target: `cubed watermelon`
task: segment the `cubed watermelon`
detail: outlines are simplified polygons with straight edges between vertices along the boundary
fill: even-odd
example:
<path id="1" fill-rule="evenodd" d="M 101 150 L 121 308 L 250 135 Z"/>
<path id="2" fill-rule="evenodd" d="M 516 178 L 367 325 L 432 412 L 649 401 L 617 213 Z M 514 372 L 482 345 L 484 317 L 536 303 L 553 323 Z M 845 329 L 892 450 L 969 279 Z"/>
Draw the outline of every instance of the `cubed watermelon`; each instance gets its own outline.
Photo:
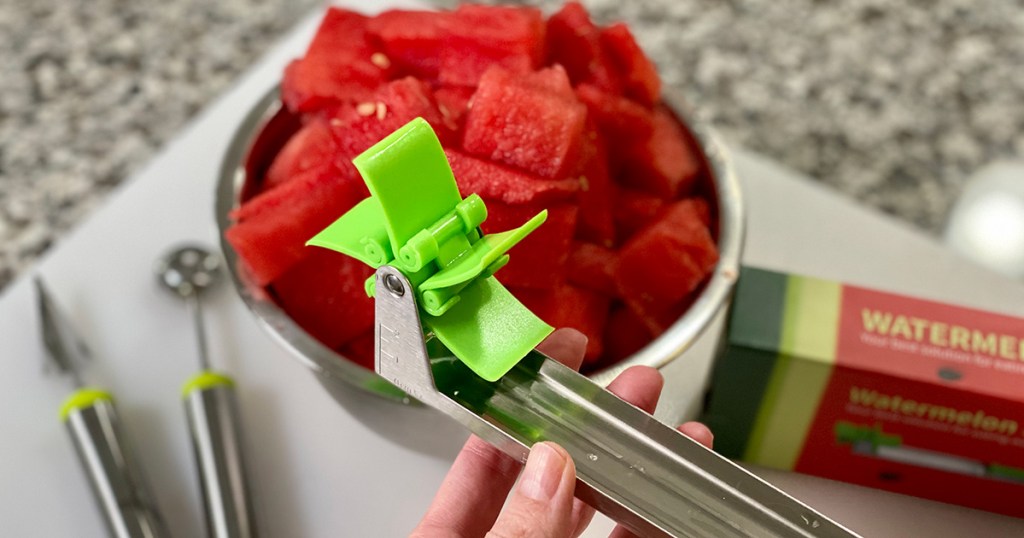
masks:
<path id="1" fill-rule="evenodd" d="M 304 172 L 277 188 L 263 193 L 248 201 L 232 215 L 238 222 L 225 232 L 225 236 L 244 262 L 255 285 L 265 285 L 276 279 L 310 253 L 304 243 L 369 194 L 363 182 L 351 164 L 340 170 L 329 163 Z"/>
<path id="2" fill-rule="evenodd" d="M 453 15 L 444 19 L 444 34 L 440 60 L 439 79 L 442 83 L 452 85 L 476 86 L 485 71 L 492 66 L 497 65 L 511 72 L 526 73 L 540 66 L 544 56 L 544 22 L 540 11 L 534 8 L 469 5 L 459 5 Z"/>
<path id="3" fill-rule="evenodd" d="M 376 341 L 374 329 L 371 329 L 355 337 L 345 345 L 341 346 L 338 350 L 341 354 L 359 365 L 370 370 L 375 370 L 375 345 Z"/>
<path id="4" fill-rule="evenodd" d="M 610 300 L 608 296 L 568 284 L 562 284 L 547 290 L 540 290 L 524 288 L 510 288 L 513 294 L 536 315 L 550 325 L 556 328 L 570 327 L 582 332 L 588 339 L 584 361 L 595 361 L 603 352 L 603 334 L 607 319 Z"/>
<path id="5" fill-rule="evenodd" d="M 442 86 L 433 90 L 438 109 L 449 128 L 457 134 L 453 143 L 461 146 L 461 134 L 472 96 L 475 92 L 475 88 L 459 86 Z"/>
<path id="6" fill-rule="evenodd" d="M 421 117 L 431 124 L 443 144 L 450 141 L 452 133 L 437 107 L 430 88 L 423 82 L 411 77 L 407 77 L 389 82 L 378 88 L 368 100 L 355 104 L 339 106 L 334 112 L 329 122 L 339 149 L 338 159 L 347 161 L 364 151 L 391 133 L 417 117 Z"/>
<path id="7" fill-rule="evenodd" d="M 653 130 L 650 136 L 642 141 L 628 146 L 624 154 L 622 173 L 622 179 L 625 184 L 667 198 L 673 198 L 690 193 L 696 181 L 700 168 L 699 161 L 689 143 L 682 126 L 665 107 L 657 107 L 653 116 Z"/>
<path id="8" fill-rule="evenodd" d="M 548 289 L 565 282 L 565 266 L 576 225 L 578 209 L 574 204 L 547 205 L 548 215 L 546 222 L 509 251 L 510 262 L 495 275 L 505 285 L 539 289 Z M 534 203 L 511 205 L 495 201 L 487 204 L 488 217 L 481 227 L 485 233 L 495 233 L 509 230 L 521 225 L 544 209 L 543 205 Z"/>
<path id="9" fill-rule="evenodd" d="M 367 21 L 366 29 L 391 61 L 395 63 L 398 72 L 428 79 L 437 79 L 443 47 L 444 27 L 451 13 L 436 11 L 420 11 L 388 10 Z"/>
<path id="10" fill-rule="evenodd" d="M 313 336 L 332 349 L 347 344 L 360 334 L 372 329 L 374 317 L 373 300 L 366 295 L 363 283 L 373 272 L 371 268 L 349 256 L 319 248 L 311 248 L 308 256 L 274 281 L 271 288 L 279 303 L 288 315 Z"/>
<path id="11" fill-rule="evenodd" d="M 608 92 L 617 93 L 621 91 L 618 81 L 612 71 L 612 66 L 608 57 L 600 42 L 600 30 L 591 20 L 585 8 L 579 2 L 568 2 L 557 12 L 551 16 L 547 23 L 547 47 L 549 64 L 560 64 L 566 69 L 573 84 L 590 83 Z"/>
<path id="12" fill-rule="evenodd" d="M 572 101 L 576 101 L 577 99 L 565 69 L 560 65 L 556 64 L 524 75 L 515 79 L 525 86 L 557 96 Z"/>
<path id="13" fill-rule="evenodd" d="M 445 151 L 462 195 L 467 196 L 472 193 L 476 193 L 486 200 L 497 200 L 508 204 L 545 203 L 569 200 L 579 190 L 580 182 L 576 179 L 551 180 L 538 178 L 523 172 L 506 167 L 493 162 L 479 159 L 453 149 L 446 149 Z"/>
<path id="14" fill-rule="evenodd" d="M 580 209 L 577 237 L 583 240 L 611 247 L 615 242 L 615 227 L 612 216 L 614 187 L 608 166 L 608 153 L 605 140 L 593 121 L 588 119 L 587 126 L 581 142 L 580 156 L 575 175 L 579 175 L 582 189 L 578 197 Z"/>
<path id="15" fill-rule="evenodd" d="M 577 95 L 587 108 L 609 143 L 613 160 L 618 154 L 620 149 L 637 144 L 636 140 L 647 141 L 654 130 L 654 115 L 649 109 L 626 98 L 609 93 L 591 84 L 582 84 L 576 88 Z"/>
<path id="16" fill-rule="evenodd" d="M 576 158 L 587 114 L 586 108 L 579 102 L 548 91 L 538 89 L 536 83 L 522 83 L 511 73 L 499 68 L 492 68 L 485 73 L 475 94 L 466 120 L 463 148 L 470 153 L 529 171 L 541 177 L 552 179 L 564 176 Z"/>
<path id="17" fill-rule="evenodd" d="M 668 330 L 690 307 L 698 294 L 698 292 L 694 291 L 687 295 L 685 298 L 674 304 L 666 310 L 658 311 L 647 310 L 636 312 L 640 320 L 647 328 L 653 336 L 659 336 Z"/>
<path id="18" fill-rule="evenodd" d="M 285 71 L 281 89 L 282 99 L 289 109 L 296 112 L 311 112 L 339 101 L 361 100 L 388 77 L 391 71 L 390 60 L 372 45 L 365 30 L 366 16 L 340 8 L 330 8 L 325 16 L 307 52 L 306 56 L 289 64 Z"/>
<path id="19" fill-rule="evenodd" d="M 613 297 L 616 293 L 615 276 L 618 253 L 611 249 L 597 244 L 582 242 L 574 242 L 567 261 L 567 279 L 572 284 Z"/>
<path id="20" fill-rule="evenodd" d="M 610 310 L 604 333 L 605 355 L 603 359 L 608 362 L 616 362 L 634 354 L 648 344 L 655 336 L 643 321 L 634 311 L 623 304 L 614 304 Z"/>
<path id="21" fill-rule="evenodd" d="M 652 106 L 658 103 L 661 97 L 661 82 L 655 66 L 639 46 L 628 27 L 623 23 L 616 23 L 600 31 L 600 40 L 601 46 L 611 60 L 620 79 L 626 96 L 648 106 Z"/>
<path id="22" fill-rule="evenodd" d="M 308 170 L 332 161 L 337 150 L 337 146 L 326 121 L 315 117 L 292 136 L 276 156 L 266 173 L 262 190 L 268 190 L 289 180 Z"/>
<path id="23" fill-rule="evenodd" d="M 616 194 L 616 202 L 613 212 L 616 225 L 622 240 L 626 240 L 634 235 L 638 231 L 655 221 L 668 205 L 665 199 L 656 195 L 641 191 L 623 188 L 618 188 Z"/>
<path id="24" fill-rule="evenodd" d="M 625 244 L 620 252 L 615 279 L 619 296 L 637 312 L 643 312 L 655 317 L 670 310 L 688 296 L 710 274 L 718 260 L 718 251 L 713 239 L 703 221 L 696 203 L 690 200 L 681 200 L 671 205 L 657 221 L 640 231 Z"/>

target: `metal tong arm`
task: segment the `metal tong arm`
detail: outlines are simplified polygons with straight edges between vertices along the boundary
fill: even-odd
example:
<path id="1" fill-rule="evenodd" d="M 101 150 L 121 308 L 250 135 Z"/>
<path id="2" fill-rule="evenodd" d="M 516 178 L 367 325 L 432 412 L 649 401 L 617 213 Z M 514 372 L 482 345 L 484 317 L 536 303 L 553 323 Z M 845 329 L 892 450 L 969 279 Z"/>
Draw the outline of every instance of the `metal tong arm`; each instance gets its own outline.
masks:
<path id="1" fill-rule="evenodd" d="M 417 307 L 408 282 L 399 270 L 385 265 L 376 272 L 376 371 L 413 397 L 457 420 L 471 431 L 520 461 L 525 461 L 531 445 L 540 441 L 552 441 L 564 447 L 574 459 L 577 471 L 576 496 L 642 536 L 727 536 L 847 537 L 855 534 L 766 482 L 611 394 L 584 376 L 534 351 L 502 379 L 488 384 L 453 357 L 429 358 Z"/>

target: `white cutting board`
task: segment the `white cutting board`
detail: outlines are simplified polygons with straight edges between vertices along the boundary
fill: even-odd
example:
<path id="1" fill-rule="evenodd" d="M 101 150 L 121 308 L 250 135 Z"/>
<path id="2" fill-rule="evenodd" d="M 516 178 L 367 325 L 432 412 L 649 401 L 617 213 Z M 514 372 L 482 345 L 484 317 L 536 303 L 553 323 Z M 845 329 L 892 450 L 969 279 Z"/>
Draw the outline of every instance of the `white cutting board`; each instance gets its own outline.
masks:
<path id="1" fill-rule="evenodd" d="M 301 54 L 318 21 L 316 15 L 305 22 L 187 128 L 158 158 L 114 194 L 105 206 L 59 244 L 36 266 L 87 338 L 97 359 L 87 372 L 91 380 L 113 390 L 174 537 L 202 536 L 200 504 L 178 387 L 196 367 L 195 342 L 184 307 L 158 289 L 152 274 L 153 260 L 171 245 L 187 239 L 215 243 L 216 232 L 212 217 L 213 189 L 221 157 L 234 129 L 249 108 L 276 80 L 288 60 Z M 465 434 L 447 420 L 424 409 L 410 409 L 352 392 L 339 407 L 309 372 L 261 330 L 227 285 L 208 296 L 207 318 L 214 361 L 237 377 L 264 537 L 403 536 L 424 512 Z M 803 272 L 1024 315 L 1024 289 L 960 260 L 909 228 L 879 217 L 759 157 L 739 152 L 735 157 L 749 207 L 746 263 Z M 23 537 L 103 536 L 102 524 L 72 448 L 56 413 L 69 388 L 64 380 L 44 377 L 33 293 L 27 276 L 13 284 L 0 298 L 0 504 L 0 535 Z M 764 475 L 849 526 L 870 536 L 1024 535 L 1024 521 L 788 473 L 763 471 Z M 669 400 L 658 412 L 661 417 L 693 413 L 706 376 L 711 346 L 709 338 L 667 369 Z M 586 536 L 605 536 L 612 525 L 600 518 Z"/>

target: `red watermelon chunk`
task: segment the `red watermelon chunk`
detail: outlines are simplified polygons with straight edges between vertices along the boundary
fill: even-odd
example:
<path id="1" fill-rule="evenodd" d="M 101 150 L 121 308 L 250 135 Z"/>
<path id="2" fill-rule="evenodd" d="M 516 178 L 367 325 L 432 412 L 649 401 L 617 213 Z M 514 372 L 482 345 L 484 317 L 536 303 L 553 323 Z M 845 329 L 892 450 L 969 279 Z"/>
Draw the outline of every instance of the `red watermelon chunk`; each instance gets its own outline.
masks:
<path id="1" fill-rule="evenodd" d="M 369 62 L 369 56 L 376 50 L 367 38 L 366 27 L 368 19 L 365 15 L 341 8 L 332 7 L 327 10 L 306 52 L 306 57 L 318 61 L 326 61 L 342 59 L 364 59 Z"/>
<path id="2" fill-rule="evenodd" d="M 467 196 L 472 193 L 476 193 L 486 200 L 497 200 L 508 204 L 545 203 L 570 199 L 580 186 L 577 179 L 550 180 L 533 177 L 523 172 L 511 169 L 489 161 L 481 160 L 452 149 L 446 149 L 445 151 L 462 195 Z"/>
<path id="3" fill-rule="evenodd" d="M 372 329 L 374 317 L 373 300 L 366 295 L 363 283 L 373 272 L 371 268 L 351 257 L 319 248 L 310 248 L 308 256 L 274 281 L 271 287 L 279 302 L 287 314 L 308 332 L 328 347 L 335 348 L 348 343 L 361 334 Z"/>
<path id="4" fill-rule="evenodd" d="M 354 104 L 340 106 L 334 112 L 329 122 L 339 147 L 338 159 L 347 161 L 366 150 L 374 144 L 415 118 L 421 117 L 431 124 L 443 144 L 451 140 L 451 132 L 438 109 L 429 87 L 424 83 L 412 77 L 407 77 L 387 83 L 376 90 L 367 100 Z"/>
<path id="5" fill-rule="evenodd" d="M 375 345 L 376 341 L 374 329 L 372 329 L 355 337 L 349 342 L 339 349 L 340 353 L 357 364 L 371 370 L 375 370 Z"/>
<path id="6" fill-rule="evenodd" d="M 308 112 L 317 110 L 334 102 L 361 99 L 389 77 L 391 60 L 372 46 L 365 31 L 366 17 L 357 13 L 337 8 L 330 8 L 325 16 L 304 58 L 294 61 L 286 68 L 281 89 L 282 99 L 292 112 Z"/>
<path id="7" fill-rule="evenodd" d="M 453 14 L 445 19 L 443 44 L 440 55 L 439 79 L 443 84 L 470 86 L 475 86 L 488 68 L 495 64 L 511 72 L 524 73 L 531 71 L 540 65 L 544 56 L 544 20 L 539 10 L 531 8 L 467 5 L 459 6 Z"/>
<path id="8" fill-rule="evenodd" d="M 616 264 L 618 253 L 612 249 L 591 243 L 579 242 L 574 242 L 567 261 L 567 279 L 571 284 L 613 297 L 616 293 L 615 278 Z"/>
<path id="9" fill-rule="evenodd" d="M 654 130 L 654 116 L 649 109 L 626 98 L 608 93 L 595 86 L 588 84 L 582 84 L 575 89 L 579 98 L 586 106 L 607 139 L 614 156 L 618 149 L 636 144 L 636 140 L 648 140 Z"/>
<path id="10" fill-rule="evenodd" d="M 578 197 L 580 209 L 577 237 L 584 240 L 611 247 L 615 241 L 615 227 L 612 216 L 612 209 L 615 203 L 613 196 L 614 187 L 612 183 L 608 166 L 608 154 L 605 140 L 593 122 L 588 120 L 581 144 L 580 156 L 577 173 L 580 178 L 582 190 Z"/>
<path id="11" fill-rule="evenodd" d="M 551 16 L 547 23 L 547 37 L 548 63 L 563 65 L 574 84 L 588 83 L 613 93 L 618 93 L 622 90 L 612 70 L 612 66 L 600 42 L 600 30 L 591 20 L 585 8 L 579 2 L 567 2 L 560 10 Z"/>
<path id="12" fill-rule="evenodd" d="M 536 83 L 524 83 L 517 80 L 515 75 L 498 67 L 488 71 L 481 80 L 466 120 L 463 148 L 470 153 L 529 171 L 541 177 L 551 179 L 564 176 L 576 157 L 587 114 L 586 108 L 578 102 L 550 92 L 537 89 Z"/>
<path id="13" fill-rule="evenodd" d="M 444 25 L 451 16 L 448 12 L 389 10 L 367 21 L 366 28 L 369 33 L 400 72 L 431 79 L 437 79 L 440 66 L 440 59 L 443 49 Z"/>
<path id="14" fill-rule="evenodd" d="M 643 311 L 637 313 L 640 320 L 654 336 L 658 336 L 665 332 L 687 311 L 694 300 L 697 293 L 692 292 L 682 300 L 672 305 L 667 310 L 661 311 Z"/>
<path id="15" fill-rule="evenodd" d="M 573 101 L 577 100 L 565 69 L 560 65 L 555 65 L 523 75 L 517 79 L 524 85 L 537 90 L 546 92 L 559 97 Z"/>
<path id="16" fill-rule="evenodd" d="M 255 284 L 262 286 L 276 279 L 309 254 L 305 242 L 370 194 L 351 164 L 341 171 L 328 164 L 308 170 L 278 188 L 262 193 L 246 203 L 231 216 L 238 222 L 225 232 L 225 236 L 244 262 Z"/>
<path id="17" fill-rule="evenodd" d="M 690 200 L 682 200 L 671 205 L 657 221 L 633 236 L 620 252 L 616 275 L 616 284 L 620 297 L 634 310 L 654 317 L 671 310 L 673 306 L 684 300 L 704 279 L 713 269 L 718 260 L 717 248 L 707 228 L 703 222 L 696 204 Z"/>
<path id="18" fill-rule="evenodd" d="M 326 122 L 320 119 L 314 119 L 304 126 L 292 136 L 276 156 L 266 173 L 262 189 L 267 190 L 284 183 L 305 171 L 332 161 L 337 148 L 329 127 Z"/>
<path id="19" fill-rule="evenodd" d="M 655 336 L 640 317 L 631 309 L 621 304 L 612 307 L 608 315 L 608 319 L 604 333 L 605 355 L 604 359 L 610 362 L 615 362 L 635 354 L 648 344 Z"/>
<path id="20" fill-rule="evenodd" d="M 622 235 L 622 239 L 627 239 L 646 226 L 656 220 L 668 204 L 664 199 L 658 196 L 644 192 L 630 189 L 618 189 L 616 196 L 616 204 L 613 212 L 616 225 Z"/>
<path id="21" fill-rule="evenodd" d="M 548 289 L 565 282 L 565 267 L 577 219 L 578 207 L 570 204 L 548 205 L 548 218 L 542 225 L 509 251 L 510 262 L 495 274 L 504 285 L 540 289 Z M 543 205 L 534 203 L 528 204 L 511 205 L 495 201 L 487 204 L 488 217 L 481 227 L 486 234 L 510 230 L 521 225 L 544 209 Z"/>
<path id="22" fill-rule="evenodd" d="M 690 193 L 695 183 L 700 169 L 699 161 L 688 142 L 682 126 L 666 108 L 658 106 L 653 115 L 653 132 L 643 143 L 633 144 L 626 150 L 623 165 L 623 182 L 636 188 L 667 198 L 673 198 Z"/>
<path id="23" fill-rule="evenodd" d="M 548 290 L 542 290 L 518 288 L 510 288 L 513 294 L 529 309 L 548 324 L 556 328 L 573 328 L 583 333 L 588 339 L 584 361 L 595 361 L 603 352 L 603 333 L 607 319 L 610 300 L 608 296 L 568 284 L 562 284 Z"/>
<path id="24" fill-rule="evenodd" d="M 623 23 L 616 23 L 600 31 L 600 42 L 603 50 L 607 51 L 607 55 L 613 62 L 620 78 L 626 96 L 648 106 L 652 106 L 659 102 L 661 97 L 661 82 L 655 66 L 639 46 L 628 27 Z"/>
<path id="25" fill-rule="evenodd" d="M 434 95 L 437 103 L 438 109 L 447 125 L 453 132 L 460 133 L 463 128 L 466 114 L 469 108 L 469 103 L 476 89 L 462 86 L 442 86 L 434 90 Z"/>

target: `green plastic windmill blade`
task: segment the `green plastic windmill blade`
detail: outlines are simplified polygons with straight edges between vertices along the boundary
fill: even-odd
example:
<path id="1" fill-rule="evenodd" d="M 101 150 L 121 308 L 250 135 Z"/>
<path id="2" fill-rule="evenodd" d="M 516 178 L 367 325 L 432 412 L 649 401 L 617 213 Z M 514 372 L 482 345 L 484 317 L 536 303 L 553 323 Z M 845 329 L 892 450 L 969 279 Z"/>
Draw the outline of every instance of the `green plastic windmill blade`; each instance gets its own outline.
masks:
<path id="1" fill-rule="evenodd" d="M 330 249 L 353 257 L 375 268 L 388 264 L 400 268 L 415 289 L 423 325 L 476 374 L 491 382 L 501 377 L 553 330 L 513 297 L 492 275 L 508 261 L 507 251 L 545 221 L 547 211 L 543 211 L 518 228 L 497 234 L 482 236 L 478 228 L 487 217 L 486 204 L 475 193 L 463 199 L 437 136 L 426 121 L 418 117 L 352 160 L 372 194 L 306 243 Z"/>

